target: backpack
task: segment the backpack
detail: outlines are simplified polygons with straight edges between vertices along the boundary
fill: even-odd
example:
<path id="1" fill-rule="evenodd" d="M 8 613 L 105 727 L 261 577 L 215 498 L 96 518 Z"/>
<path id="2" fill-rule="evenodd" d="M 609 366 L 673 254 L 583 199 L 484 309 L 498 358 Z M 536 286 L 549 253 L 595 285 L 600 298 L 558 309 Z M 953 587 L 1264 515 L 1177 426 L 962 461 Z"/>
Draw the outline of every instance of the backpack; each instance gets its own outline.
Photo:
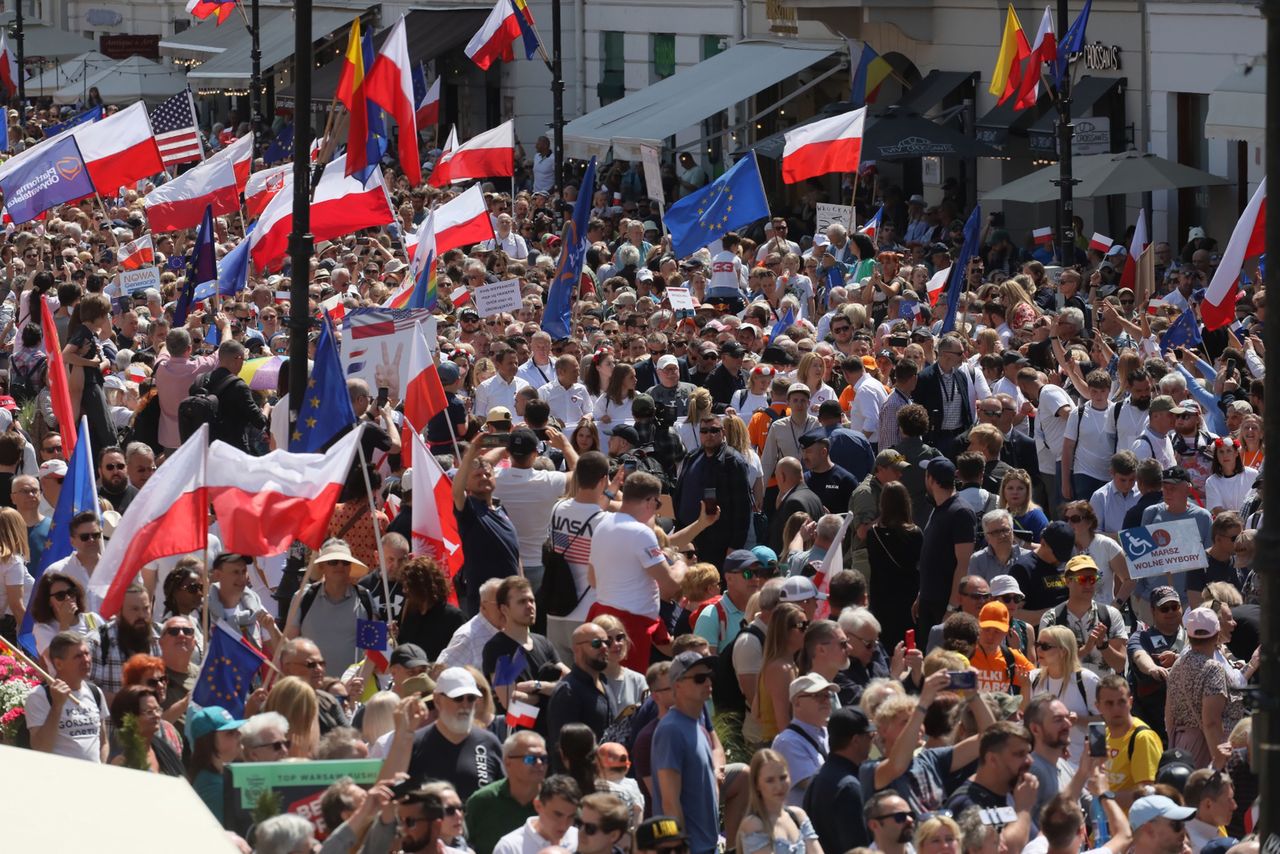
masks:
<path id="1" fill-rule="evenodd" d="M 1062 626 L 1070 628 L 1067 612 L 1067 603 L 1064 602 L 1052 610 L 1053 626 Z M 1105 605 L 1100 607 L 1096 603 L 1093 607 L 1099 621 L 1105 628 L 1109 636 L 1111 628 L 1111 621 L 1109 609 Z M 1077 635 L 1077 641 L 1083 644 L 1085 639 Z"/>
<path id="2" fill-rule="evenodd" d="M 9 390 L 16 403 L 20 406 L 38 396 L 40 387 L 36 379 L 47 363 L 47 358 L 41 355 L 30 368 L 24 369 L 17 363 L 11 362 L 9 370 L 10 374 Z"/>
<path id="3" fill-rule="evenodd" d="M 1140 725 L 1134 729 L 1129 738 L 1127 744 L 1127 755 L 1128 759 L 1131 763 L 1135 749 L 1135 744 L 1137 735 L 1143 732 L 1154 731 L 1151 727 L 1144 725 Z"/>
<path id="4" fill-rule="evenodd" d="M 178 408 L 178 421 L 181 440 L 184 442 L 204 424 L 214 425 L 219 419 L 219 395 L 228 388 L 238 378 L 236 374 L 229 373 L 212 386 L 208 383 L 192 385 L 191 394 L 180 402 Z"/>
<path id="5" fill-rule="evenodd" d="M 298 621 L 298 626 L 302 624 L 320 592 L 325 582 L 319 581 L 309 585 L 304 592 L 300 603 Z M 375 619 L 378 612 L 367 589 L 357 583 L 352 586 L 361 605 L 365 610 L 368 619 Z"/>
<path id="6" fill-rule="evenodd" d="M 589 588 L 579 595 L 573 573 L 564 555 L 577 539 L 581 539 L 581 534 L 571 534 L 569 543 L 563 552 L 557 549 L 552 536 L 548 536 L 542 546 L 542 555 L 544 574 L 537 598 L 539 613 L 557 617 L 566 617 L 576 609 L 588 592 Z M 587 530 L 591 522 L 603 511 L 598 510 L 584 521 L 582 530 Z"/>
<path id="7" fill-rule="evenodd" d="M 17 719 L 13 744 L 17 747 L 30 749 L 32 747 L 29 729 L 25 713 Z M 86 679 L 84 684 L 88 685 L 99 711 L 106 702 L 101 688 L 94 683 Z M 48 685 L 42 682 L 38 689 L 43 691 L 48 701 L 52 706 L 52 692 Z"/>
<path id="8" fill-rule="evenodd" d="M 717 711 L 727 711 L 745 714 L 747 706 L 746 699 L 738 683 L 736 671 L 733 665 L 732 655 L 737 639 L 729 645 L 717 655 L 713 682 L 712 700 Z M 742 628 L 738 638 L 745 634 L 749 634 L 764 644 L 765 632 L 753 624 L 748 624 Z"/>

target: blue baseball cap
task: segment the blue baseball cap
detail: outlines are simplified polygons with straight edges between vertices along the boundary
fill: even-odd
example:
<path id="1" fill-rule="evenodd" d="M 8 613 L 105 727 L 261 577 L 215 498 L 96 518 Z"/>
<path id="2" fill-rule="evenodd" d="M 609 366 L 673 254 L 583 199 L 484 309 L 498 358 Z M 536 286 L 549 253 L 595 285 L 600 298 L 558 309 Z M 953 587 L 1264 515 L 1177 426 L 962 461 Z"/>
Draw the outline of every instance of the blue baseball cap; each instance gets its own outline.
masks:
<path id="1" fill-rule="evenodd" d="M 772 549 L 766 546 L 756 546 L 750 550 L 754 557 L 763 567 L 772 567 L 776 568 L 778 564 L 778 556 Z"/>
<path id="2" fill-rule="evenodd" d="M 727 556 L 724 563 L 724 568 L 725 572 L 739 572 L 759 564 L 760 562 L 752 551 L 744 549 L 740 549 L 730 552 Z"/>
<path id="3" fill-rule="evenodd" d="M 1129 819 L 1131 827 L 1134 831 L 1153 820 L 1162 818 L 1174 821 L 1187 821 L 1196 815 L 1197 809 L 1190 807 L 1182 807 L 1168 797 L 1159 795 L 1152 795 L 1140 798 L 1133 802 L 1129 812 Z"/>
<path id="4" fill-rule="evenodd" d="M 210 733 L 240 729 L 247 722 L 235 718 L 224 708 L 216 706 L 207 706 L 188 716 L 185 728 L 188 740 L 193 742 Z"/>

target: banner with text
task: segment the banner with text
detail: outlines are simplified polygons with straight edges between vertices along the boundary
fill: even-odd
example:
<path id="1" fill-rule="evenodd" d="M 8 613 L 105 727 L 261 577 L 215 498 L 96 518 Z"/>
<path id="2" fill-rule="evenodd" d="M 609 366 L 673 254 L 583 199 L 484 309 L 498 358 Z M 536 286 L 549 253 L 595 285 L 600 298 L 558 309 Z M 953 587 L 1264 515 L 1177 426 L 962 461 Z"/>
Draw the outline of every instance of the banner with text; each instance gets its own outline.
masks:
<path id="1" fill-rule="evenodd" d="M 1192 520 L 1181 520 L 1121 530 L 1119 536 L 1133 578 L 1142 578 L 1171 573 L 1178 573 L 1208 567 L 1207 557 L 1197 524 Z"/>

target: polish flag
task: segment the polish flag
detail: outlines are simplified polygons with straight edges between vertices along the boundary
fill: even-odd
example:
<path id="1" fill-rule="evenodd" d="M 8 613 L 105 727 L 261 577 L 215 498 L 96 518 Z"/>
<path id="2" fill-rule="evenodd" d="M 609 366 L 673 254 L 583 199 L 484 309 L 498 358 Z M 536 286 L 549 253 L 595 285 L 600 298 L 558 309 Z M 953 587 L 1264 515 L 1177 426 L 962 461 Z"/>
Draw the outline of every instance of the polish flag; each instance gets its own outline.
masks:
<path id="1" fill-rule="evenodd" d="M 1120 287 L 1134 288 L 1136 281 L 1138 261 L 1148 244 L 1148 236 L 1145 209 L 1141 209 L 1139 215 L 1120 279 Z"/>
<path id="2" fill-rule="evenodd" d="M 311 230 L 316 241 L 329 240 L 351 234 L 364 228 L 384 226 L 394 221 L 381 170 L 375 167 L 367 182 L 363 183 L 356 177 L 345 177 L 345 154 L 327 164 L 315 188 L 311 204 Z M 250 236 L 250 254 L 257 270 L 272 269 L 284 259 L 292 224 L 292 193 L 278 193 L 267 206 Z"/>
<path id="3" fill-rule="evenodd" d="M 78 126 L 72 130 L 95 187 L 103 196 L 115 196 L 121 187 L 163 172 L 163 165 L 144 103 L 139 101 L 133 105 L 99 121 Z"/>
<path id="4" fill-rule="evenodd" d="M 234 162 L 229 159 L 218 160 L 209 159 L 149 193 L 143 199 L 152 232 L 165 232 L 198 227 L 202 222 L 206 208 L 212 206 L 214 216 L 224 215 L 239 210 L 239 199 Z"/>
<path id="5" fill-rule="evenodd" d="M 7 33 L 0 29 L 0 84 L 8 98 L 15 98 L 18 92 L 19 72 L 16 59 L 16 52 L 8 43 Z"/>
<path id="6" fill-rule="evenodd" d="M 1042 227 L 1040 228 L 1034 228 L 1032 234 L 1035 245 L 1053 245 L 1053 231 L 1052 227 Z"/>
<path id="7" fill-rule="evenodd" d="M 495 238 L 492 221 L 489 216 L 479 184 L 475 184 L 452 200 L 436 208 L 434 215 L 435 227 L 435 249 L 438 256 L 456 248 Z"/>
<path id="8" fill-rule="evenodd" d="M 882 204 L 875 214 L 858 231 L 865 235 L 874 242 L 878 233 L 882 220 L 884 209 Z"/>
<path id="9" fill-rule="evenodd" d="M 253 134 L 247 134 L 229 145 L 225 146 L 207 159 L 206 163 L 225 160 L 230 161 L 234 167 L 236 180 L 237 192 L 244 192 L 252 169 L 253 141 Z"/>
<path id="10" fill-rule="evenodd" d="M 1227 325 L 1233 320 L 1235 304 L 1239 296 L 1239 280 L 1241 269 L 1248 258 L 1257 257 L 1265 252 L 1266 208 L 1266 179 L 1264 178 L 1250 200 L 1234 229 L 1201 304 L 1201 317 L 1207 330 L 1217 329 Z"/>
<path id="11" fill-rule="evenodd" d="M 44 296 L 40 299 L 41 307 L 41 326 L 48 363 L 47 374 L 51 400 L 51 407 L 59 425 L 72 425 L 76 424 L 71 403 L 68 373 L 64 365 L 61 345 L 49 305 L 49 298 Z M 64 459 L 70 462 L 77 434 L 75 430 L 65 430 L 63 441 Z"/>
<path id="12" fill-rule="evenodd" d="M 336 325 L 340 322 L 345 315 L 346 310 L 344 300 L 347 294 L 343 293 L 338 293 L 320 303 L 321 310 L 328 315 L 331 321 Z"/>
<path id="13" fill-rule="evenodd" d="M 462 567 L 463 555 L 453 502 L 452 483 L 428 450 L 420 435 L 414 431 L 411 437 L 411 482 L 414 499 L 411 506 L 412 553 L 432 555 L 442 567 L 448 566 L 447 574 L 451 577 Z M 453 596 L 453 584 L 449 594 Z"/>
<path id="14" fill-rule="evenodd" d="M 447 159 L 442 155 L 428 180 L 431 186 L 442 187 L 449 183 L 463 180 L 514 175 L 514 138 L 513 121 L 507 121 L 501 125 L 476 136 L 454 150 Z"/>
<path id="15" fill-rule="evenodd" d="M 118 613 L 126 591 L 144 565 L 160 558 L 206 549 L 207 545 L 209 496 L 206 484 L 206 453 L 209 427 L 204 425 L 164 462 L 134 497 L 111 539 L 107 543 L 89 583 L 90 594 L 103 603 L 99 611 L 105 619 Z"/>
<path id="16" fill-rule="evenodd" d="M 927 282 L 927 290 L 930 306 L 935 306 L 940 296 L 946 289 L 951 275 L 953 271 L 953 265 L 937 271 Z"/>
<path id="17" fill-rule="evenodd" d="M 1105 255 L 1111 248 L 1115 242 L 1109 237 L 1095 231 L 1092 236 L 1088 245 L 1090 249 L 1094 249 Z"/>
<path id="18" fill-rule="evenodd" d="M 124 270 L 135 270 L 147 265 L 155 263 L 152 235 L 147 233 L 133 241 L 123 244 L 119 251 L 119 265 Z"/>
<path id="19" fill-rule="evenodd" d="M 436 125 L 439 119 L 440 95 L 440 77 L 436 77 L 416 109 L 416 125 L 419 130 Z"/>
<path id="20" fill-rule="evenodd" d="M 510 728 L 534 729 L 539 712 L 539 707 L 517 700 L 513 700 L 506 710 L 506 724 Z"/>
<path id="21" fill-rule="evenodd" d="M 418 149 L 415 102 L 413 96 L 412 69 L 408 54 L 405 20 L 403 15 L 384 42 L 372 67 L 364 79 L 362 89 L 367 99 L 375 103 L 391 115 L 399 127 L 398 150 L 400 165 L 410 184 L 415 186 L 421 183 L 421 162 Z"/>
<path id="22" fill-rule="evenodd" d="M 857 171 L 860 159 L 866 108 L 862 108 L 804 125 L 786 133 L 782 164 L 783 183 L 795 183 L 829 173 Z"/>
<path id="23" fill-rule="evenodd" d="M 246 215 L 251 219 L 258 218 L 278 192 L 292 185 L 292 164 L 286 164 L 253 173 L 249 176 L 244 188 Z"/>
<path id="24" fill-rule="evenodd" d="M 1020 84 L 1018 98 L 1015 104 L 1016 109 L 1023 109 L 1033 106 L 1038 101 L 1041 64 L 1055 62 L 1057 58 L 1057 45 L 1053 25 L 1053 12 L 1050 7 L 1046 7 L 1027 61 L 1025 72 Z"/>
<path id="25" fill-rule="evenodd" d="M 479 31 L 475 33 L 466 46 L 465 53 L 481 70 L 487 70 L 496 59 L 511 63 L 515 57 L 513 46 L 514 40 L 522 36 L 515 6 L 510 0 L 496 0 L 494 7 Z"/>
<path id="26" fill-rule="evenodd" d="M 263 456 L 253 456 L 220 441 L 213 442 L 208 449 L 208 493 L 218 519 L 225 550 L 260 556 L 281 555 L 295 539 L 314 549 L 320 547 L 326 538 L 329 521 L 355 459 L 360 433 L 358 429 L 348 433 L 323 454 L 299 453 L 277 450 Z"/>
<path id="27" fill-rule="evenodd" d="M 408 378 L 404 393 L 403 407 L 404 419 L 403 431 L 407 433 L 424 431 L 431 418 L 447 409 L 448 403 L 433 356 L 433 349 L 426 339 L 421 322 L 415 324 L 415 332 L 410 351 Z M 402 442 L 402 446 L 409 446 L 407 435 Z"/>

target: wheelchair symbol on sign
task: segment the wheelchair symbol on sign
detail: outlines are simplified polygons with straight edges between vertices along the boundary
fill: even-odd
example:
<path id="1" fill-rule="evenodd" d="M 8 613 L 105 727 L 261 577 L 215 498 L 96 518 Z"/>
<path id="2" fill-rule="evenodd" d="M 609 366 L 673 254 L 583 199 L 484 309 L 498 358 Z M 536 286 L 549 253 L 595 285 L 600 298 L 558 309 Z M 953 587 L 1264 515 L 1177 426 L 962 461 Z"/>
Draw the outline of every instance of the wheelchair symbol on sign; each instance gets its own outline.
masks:
<path id="1" fill-rule="evenodd" d="M 1121 535 L 1125 551 L 1131 559 L 1136 559 L 1146 555 L 1150 552 L 1168 545 L 1171 541 L 1171 537 L 1166 530 L 1152 530 L 1148 528 L 1136 528 L 1122 531 Z"/>

